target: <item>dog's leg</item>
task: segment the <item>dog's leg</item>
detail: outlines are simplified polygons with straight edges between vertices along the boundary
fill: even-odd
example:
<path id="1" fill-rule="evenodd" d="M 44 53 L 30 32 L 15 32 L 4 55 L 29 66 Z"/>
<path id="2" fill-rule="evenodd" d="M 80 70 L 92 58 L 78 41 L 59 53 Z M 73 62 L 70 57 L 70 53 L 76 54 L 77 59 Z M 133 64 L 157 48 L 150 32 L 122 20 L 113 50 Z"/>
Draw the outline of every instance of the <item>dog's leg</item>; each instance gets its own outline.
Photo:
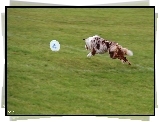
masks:
<path id="1" fill-rule="evenodd" d="M 131 64 L 126 57 L 124 57 L 124 61 L 128 63 L 128 65 L 132 65 Z"/>
<path id="2" fill-rule="evenodd" d="M 122 62 L 123 65 L 125 61 L 124 61 L 123 57 L 119 56 L 118 55 L 118 59 Z"/>
<path id="3" fill-rule="evenodd" d="M 89 59 L 92 55 L 92 52 L 90 52 L 87 56 Z"/>
<path id="4" fill-rule="evenodd" d="M 114 53 L 116 52 L 111 52 L 110 53 L 109 52 L 110 58 L 115 59 L 119 57 L 115 57 Z"/>
<path id="5" fill-rule="evenodd" d="M 112 56 L 112 57 L 114 60 L 117 56 L 118 58 L 117 52 L 115 50 L 114 53 Z"/>
<path id="6" fill-rule="evenodd" d="M 88 50 L 87 44 L 86 46 L 85 44 L 85 49 Z"/>
<path id="7" fill-rule="evenodd" d="M 126 61 L 128 63 L 128 65 L 131 65 L 131 63 L 126 59 Z M 126 57 L 125 57 L 126 58 Z"/>
<path id="8" fill-rule="evenodd" d="M 96 51 L 94 47 L 92 50 L 87 56 L 88 57 L 94 56 L 96 53 Z"/>
<path id="9" fill-rule="evenodd" d="M 92 52 L 91 52 L 93 56 L 97 53 L 96 52 L 95 48 L 93 48 Z"/>
<path id="10" fill-rule="evenodd" d="M 125 61 L 122 59 L 120 59 L 122 63 L 123 65 Z"/>
<path id="11" fill-rule="evenodd" d="M 128 64 L 131 65 L 131 64 L 127 59 Z"/>

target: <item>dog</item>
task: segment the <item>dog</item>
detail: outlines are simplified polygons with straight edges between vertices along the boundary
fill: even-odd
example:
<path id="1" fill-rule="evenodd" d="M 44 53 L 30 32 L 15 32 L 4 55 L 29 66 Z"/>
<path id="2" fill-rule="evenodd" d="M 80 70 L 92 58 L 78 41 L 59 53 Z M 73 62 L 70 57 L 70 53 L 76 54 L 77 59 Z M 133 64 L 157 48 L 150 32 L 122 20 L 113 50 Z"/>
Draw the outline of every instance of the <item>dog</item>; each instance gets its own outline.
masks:
<path id="1" fill-rule="evenodd" d="M 130 50 L 126 48 L 124 48 L 116 42 L 112 41 L 105 40 L 105 39 L 97 35 L 91 37 L 89 37 L 85 39 L 83 39 L 85 42 L 85 49 L 90 51 L 90 53 L 86 56 L 90 58 L 91 56 L 95 56 L 95 54 L 103 54 L 109 52 L 107 53 L 111 56 L 109 57 L 113 59 L 117 59 L 121 60 L 121 61 L 124 65 L 125 61 L 126 63 L 127 61 L 130 66 L 131 64 L 125 56 L 127 55 L 129 56 L 133 56 L 133 52 Z"/>
<path id="2" fill-rule="evenodd" d="M 86 56 L 89 57 L 94 56 L 96 54 L 103 54 L 107 52 L 108 52 L 109 42 L 106 40 L 97 35 L 91 37 L 89 37 L 85 39 L 83 39 L 85 42 L 85 49 L 90 51 L 90 53 Z"/>
<path id="3" fill-rule="evenodd" d="M 131 65 L 131 64 L 127 58 L 125 57 L 126 55 L 131 56 L 133 56 L 133 52 L 130 50 L 126 48 L 124 48 L 120 45 L 116 44 L 115 46 L 113 45 L 114 46 L 110 46 L 109 50 L 110 58 L 114 59 L 118 59 L 116 58 L 120 59 L 123 64 L 126 62 L 130 65 Z"/>

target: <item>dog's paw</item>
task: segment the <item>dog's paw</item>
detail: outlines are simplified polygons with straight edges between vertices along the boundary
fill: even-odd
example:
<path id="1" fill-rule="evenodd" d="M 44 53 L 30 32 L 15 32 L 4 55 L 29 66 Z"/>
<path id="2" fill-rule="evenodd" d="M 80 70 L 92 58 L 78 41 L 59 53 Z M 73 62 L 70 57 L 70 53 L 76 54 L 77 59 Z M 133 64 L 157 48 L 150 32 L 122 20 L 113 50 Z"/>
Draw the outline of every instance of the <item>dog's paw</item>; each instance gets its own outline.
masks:
<path id="1" fill-rule="evenodd" d="M 92 56 L 91 52 L 86 56 L 89 58 Z"/>

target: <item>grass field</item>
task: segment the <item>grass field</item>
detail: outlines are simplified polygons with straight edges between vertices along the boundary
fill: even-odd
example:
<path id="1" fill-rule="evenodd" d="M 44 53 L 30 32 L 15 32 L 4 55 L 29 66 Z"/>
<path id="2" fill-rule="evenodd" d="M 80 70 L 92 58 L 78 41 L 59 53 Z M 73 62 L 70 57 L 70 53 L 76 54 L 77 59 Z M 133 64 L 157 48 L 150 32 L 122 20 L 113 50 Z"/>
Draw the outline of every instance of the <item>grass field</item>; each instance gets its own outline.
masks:
<path id="1" fill-rule="evenodd" d="M 125 8 L 52 8 L 9 8 L 7 15 L 7 97 L 7 107 L 8 111 L 14 111 L 9 114 L 18 115 L 22 114 L 33 115 L 51 115 L 62 115 L 79 114 L 96 115 L 100 114 L 111 115 L 154 115 L 154 13 L 153 9 Z M 97 55 L 89 59 L 86 56 L 89 52 L 85 50 L 83 38 L 95 35 L 96 33 L 106 39 L 115 41 L 133 51 L 134 56 L 128 58 L 132 64 L 131 66 L 124 64 L 124 65 L 118 60 L 109 59 L 109 54 Z M 54 52 L 50 50 L 50 41 L 55 39 L 58 40 L 61 46 L 60 51 Z"/>

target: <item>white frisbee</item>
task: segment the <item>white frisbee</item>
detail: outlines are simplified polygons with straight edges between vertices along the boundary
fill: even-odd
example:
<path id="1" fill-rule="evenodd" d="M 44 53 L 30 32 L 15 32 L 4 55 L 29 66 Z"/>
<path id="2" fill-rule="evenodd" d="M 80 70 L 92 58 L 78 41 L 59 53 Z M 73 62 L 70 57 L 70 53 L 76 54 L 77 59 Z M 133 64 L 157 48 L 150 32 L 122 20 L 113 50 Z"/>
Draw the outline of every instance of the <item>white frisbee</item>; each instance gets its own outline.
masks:
<path id="1" fill-rule="evenodd" d="M 53 51 L 59 51 L 60 49 L 60 45 L 58 41 L 56 40 L 52 40 L 50 43 L 50 49 Z"/>

